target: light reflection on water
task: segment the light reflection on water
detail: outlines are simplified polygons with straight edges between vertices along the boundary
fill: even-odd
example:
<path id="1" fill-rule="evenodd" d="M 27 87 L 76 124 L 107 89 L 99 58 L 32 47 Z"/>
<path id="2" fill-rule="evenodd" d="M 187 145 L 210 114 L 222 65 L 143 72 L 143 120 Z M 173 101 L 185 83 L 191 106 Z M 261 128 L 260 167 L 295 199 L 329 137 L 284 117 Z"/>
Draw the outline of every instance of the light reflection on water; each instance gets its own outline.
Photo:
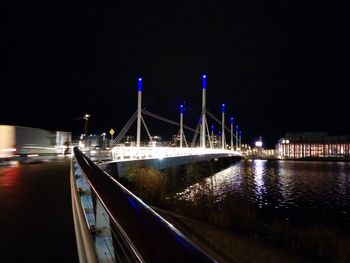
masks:
<path id="1" fill-rule="evenodd" d="M 316 162 L 252 160 L 254 161 L 242 161 L 189 187 L 182 192 L 177 194 L 178 199 L 192 200 L 195 194 L 201 192 L 210 195 L 214 202 L 219 202 L 229 195 L 239 196 L 249 201 L 257 210 L 261 217 L 276 218 L 281 218 L 302 224 L 312 222 L 340 223 L 345 225 L 350 223 L 350 163 L 332 162 Z"/>
<path id="2" fill-rule="evenodd" d="M 230 191 L 234 190 L 239 191 L 241 188 L 242 179 L 241 177 L 243 173 L 239 165 L 234 165 L 230 167 L 211 176 L 204 179 L 200 182 L 186 188 L 183 192 L 177 193 L 177 198 L 187 200 L 192 200 L 195 195 L 200 192 L 204 192 L 213 196 L 215 202 L 221 201 L 224 196 Z"/>

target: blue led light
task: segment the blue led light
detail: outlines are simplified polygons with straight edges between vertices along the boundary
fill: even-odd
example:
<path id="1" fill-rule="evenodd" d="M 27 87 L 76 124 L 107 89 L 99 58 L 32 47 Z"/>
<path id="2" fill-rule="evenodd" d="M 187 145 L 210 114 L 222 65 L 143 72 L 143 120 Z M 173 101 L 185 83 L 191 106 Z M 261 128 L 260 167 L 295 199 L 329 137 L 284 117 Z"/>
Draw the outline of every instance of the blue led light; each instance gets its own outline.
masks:
<path id="1" fill-rule="evenodd" d="M 206 75 L 203 75 L 202 78 L 202 88 L 205 89 L 206 89 Z"/>
<path id="2" fill-rule="evenodd" d="M 184 111 L 184 107 L 181 103 L 180 108 L 180 113 L 183 113 Z"/>
<path id="3" fill-rule="evenodd" d="M 138 91 L 142 91 L 142 78 L 138 78 Z"/>
<path id="4" fill-rule="evenodd" d="M 211 125 L 211 132 L 215 131 L 214 130 L 214 125 Z"/>
<path id="5" fill-rule="evenodd" d="M 222 104 L 222 112 L 225 113 L 225 104 Z"/>
<path id="6" fill-rule="evenodd" d="M 230 123 L 232 126 L 234 122 L 234 118 L 232 116 L 230 119 Z"/>
<path id="7" fill-rule="evenodd" d="M 181 246 L 185 247 L 189 247 L 189 245 L 185 240 L 183 237 L 178 234 L 175 234 L 175 238 Z"/>
<path id="8" fill-rule="evenodd" d="M 200 117 L 200 125 L 202 125 L 202 117 Z"/>
<path id="9" fill-rule="evenodd" d="M 237 132 L 239 127 L 237 124 L 236 127 Z"/>
<path id="10" fill-rule="evenodd" d="M 139 210 L 139 207 L 138 206 L 131 197 L 128 197 L 128 199 L 130 203 L 135 209 Z"/>

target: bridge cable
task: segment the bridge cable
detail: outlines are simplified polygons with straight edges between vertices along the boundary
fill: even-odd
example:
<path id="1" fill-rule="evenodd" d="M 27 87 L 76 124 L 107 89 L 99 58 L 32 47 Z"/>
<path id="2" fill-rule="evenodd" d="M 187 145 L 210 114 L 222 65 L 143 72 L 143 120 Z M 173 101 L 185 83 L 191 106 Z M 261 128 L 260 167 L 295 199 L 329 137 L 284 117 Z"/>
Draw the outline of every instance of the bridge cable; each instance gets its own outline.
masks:
<path id="1" fill-rule="evenodd" d="M 147 133 L 151 142 L 152 142 L 152 138 L 150 133 L 144 120 L 143 116 L 141 114 L 141 119 Z"/>
<path id="2" fill-rule="evenodd" d="M 132 125 L 133 123 L 136 119 L 137 115 L 137 111 L 134 112 L 134 113 L 127 122 L 121 130 L 120 132 L 113 141 L 113 144 L 118 143 L 122 140 L 125 135 Z"/>
<path id="3" fill-rule="evenodd" d="M 142 109 L 142 113 L 143 113 L 149 116 L 163 121 L 177 126 L 180 127 L 180 124 L 179 123 L 166 118 L 155 114 L 146 110 Z M 183 124 L 183 128 L 184 128 L 193 132 L 196 132 L 196 130 L 188 126 L 184 125 Z"/>
<path id="4" fill-rule="evenodd" d="M 191 147 L 194 147 L 197 140 L 198 134 L 199 134 L 200 120 L 199 120 L 196 127 L 196 131 L 194 135 L 192 140 Z"/>
<path id="5" fill-rule="evenodd" d="M 208 136 L 209 143 L 211 150 L 213 147 L 212 142 L 210 136 L 211 138 L 209 131 L 208 124 L 206 121 L 206 129 Z"/>
<path id="6" fill-rule="evenodd" d="M 182 136 L 184 140 L 186 147 L 187 149 L 188 147 L 188 145 L 184 131 L 182 131 L 183 136 Z M 179 130 L 180 131 L 176 134 L 179 136 L 181 136 L 181 131 Z"/>
<path id="7" fill-rule="evenodd" d="M 207 114 L 213 119 L 220 125 L 222 125 L 222 122 L 215 117 L 216 116 L 211 113 L 212 112 L 207 111 Z M 231 132 L 229 128 L 225 125 L 224 126 L 225 130 L 231 134 Z M 236 138 L 236 137 L 233 132 L 233 137 Z"/>

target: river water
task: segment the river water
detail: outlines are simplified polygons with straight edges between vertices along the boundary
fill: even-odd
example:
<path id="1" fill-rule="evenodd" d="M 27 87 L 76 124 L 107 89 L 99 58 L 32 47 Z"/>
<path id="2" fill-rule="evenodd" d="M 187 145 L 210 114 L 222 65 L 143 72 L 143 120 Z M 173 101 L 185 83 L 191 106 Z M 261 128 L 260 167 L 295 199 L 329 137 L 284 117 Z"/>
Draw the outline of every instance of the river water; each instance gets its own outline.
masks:
<path id="1" fill-rule="evenodd" d="M 350 217 L 350 163 L 336 162 L 317 162 L 262 160 L 243 160 L 228 168 L 209 177 L 187 188 L 182 192 L 177 194 L 177 199 L 191 201 L 199 191 L 207 191 L 214 203 L 219 203 L 231 196 L 237 197 L 254 208 L 260 221 L 268 223 L 278 220 L 290 224 L 307 227 L 307 226 L 322 225 L 332 226 L 349 233 Z"/>

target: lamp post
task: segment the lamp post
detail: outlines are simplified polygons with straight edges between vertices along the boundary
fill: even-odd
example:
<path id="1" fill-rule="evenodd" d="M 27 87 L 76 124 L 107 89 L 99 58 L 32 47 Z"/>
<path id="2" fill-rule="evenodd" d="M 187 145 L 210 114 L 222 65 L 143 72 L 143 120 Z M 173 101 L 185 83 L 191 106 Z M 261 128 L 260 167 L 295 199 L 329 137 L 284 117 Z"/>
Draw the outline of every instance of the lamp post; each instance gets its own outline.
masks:
<path id="1" fill-rule="evenodd" d="M 90 115 L 89 114 L 85 114 L 83 118 L 85 120 L 84 131 L 85 136 L 87 136 L 88 128 L 88 121 L 90 117 Z"/>
<path id="2" fill-rule="evenodd" d="M 105 132 L 101 134 L 102 138 L 102 148 L 106 148 L 106 133 Z"/>
<path id="3" fill-rule="evenodd" d="M 87 135 L 88 131 L 88 121 L 90 117 L 90 115 L 88 114 L 86 114 L 83 116 L 84 122 L 85 120 L 84 127 L 85 143 L 86 146 L 88 141 L 88 139 L 87 139 L 88 137 L 88 133 Z"/>

